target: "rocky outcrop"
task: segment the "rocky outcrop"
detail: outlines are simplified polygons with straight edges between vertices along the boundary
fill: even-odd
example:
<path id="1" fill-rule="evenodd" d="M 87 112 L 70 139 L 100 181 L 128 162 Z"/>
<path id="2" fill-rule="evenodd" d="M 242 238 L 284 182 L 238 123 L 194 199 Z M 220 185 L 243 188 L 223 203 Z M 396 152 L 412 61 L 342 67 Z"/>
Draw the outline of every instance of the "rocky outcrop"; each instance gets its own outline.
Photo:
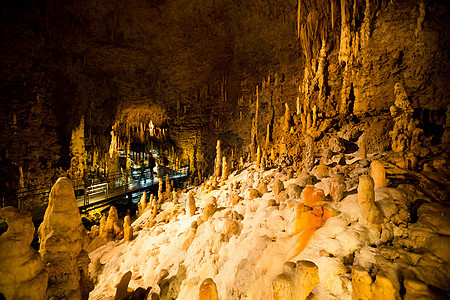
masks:
<path id="1" fill-rule="evenodd" d="M 28 300 L 39 300 L 46 299 L 46 294 L 48 274 L 44 269 L 41 257 L 37 251 L 30 247 L 34 234 L 35 229 L 31 217 L 30 213 L 22 213 L 13 207 L 5 207 L 0 210 L 0 218 L 5 219 L 9 229 L 0 236 L 0 293 L 8 300 Z"/>
<path id="2" fill-rule="evenodd" d="M 71 181 L 67 178 L 60 178 L 52 188 L 49 197 L 49 203 L 43 221 L 38 230 L 40 246 L 40 253 L 46 269 L 49 274 L 49 282 L 47 290 L 47 297 L 64 298 L 69 299 L 87 299 L 89 292 L 92 288 L 89 280 L 88 269 L 89 260 L 88 253 L 83 249 L 86 238 L 85 230 L 82 224 Z"/>

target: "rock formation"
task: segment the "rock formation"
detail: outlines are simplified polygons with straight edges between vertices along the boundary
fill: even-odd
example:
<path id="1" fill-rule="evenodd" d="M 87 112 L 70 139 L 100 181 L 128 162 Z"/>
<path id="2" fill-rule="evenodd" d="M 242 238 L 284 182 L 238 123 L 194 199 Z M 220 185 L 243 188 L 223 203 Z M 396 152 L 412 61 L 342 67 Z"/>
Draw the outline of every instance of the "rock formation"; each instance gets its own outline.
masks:
<path id="1" fill-rule="evenodd" d="M 131 225 L 130 216 L 128 215 L 127 214 L 124 218 L 124 226 L 123 224 L 124 230 L 124 240 L 127 241 L 131 241 L 133 238 L 133 228 Z"/>
<path id="2" fill-rule="evenodd" d="M 358 192 L 358 202 L 361 207 L 362 212 L 362 216 L 366 224 L 370 226 L 374 229 L 379 229 L 379 224 L 383 221 L 382 216 L 378 208 L 375 204 L 375 200 L 374 183 L 373 179 L 368 175 L 363 175 L 359 177 Z"/>
<path id="3" fill-rule="evenodd" d="M 302 171 L 305 172 L 310 172 L 314 165 L 315 154 L 314 153 L 314 142 L 312 136 L 308 134 L 305 134 L 304 137 L 305 148 L 304 152 L 303 167 Z"/>
<path id="4" fill-rule="evenodd" d="M 273 295 L 274 299 L 285 300 L 306 300 L 314 287 L 320 282 L 319 278 L 317 265 L 310 261 L 301 260 L 296 263 L 290 262 L 285 262 L 283 269 L 283 273 L 277 276 L 272 282 Z"/>
<path id="5" fill-rule="evenodd" d="M 204 280 L 200 286 L 199 291 L 199 300 L 218 300 L 218 293 L 217 288 L 215 282 L 210 278 L 208 278 Z"/>
<path id="6" fill-rule="evenodd" d="M 374 188 L 383 187 L 387 186 L 386 179 L 386 173 L 384 165 L 380 161 L 376 160 L 375 160 L 371 162 L 370 169 L 370 174 L 373 179 L 374 183 Z"/>
<path id="7" fill-rule="evenodd" d="M 37 251 L 30 247 L 34 234 L 35 230 L 30 213 L 22 213 L 13 207 L 9 206 L 0 209 L 0 218 L 4 218 L 9 227 L 0 237 L 0 293 L 7 299 L 30 300 L 39 300 L 46 299 L 46 295 L 48 274 L 44 269 L 41 257 Z"/>
<path id="8" fill-rule="evenodd" d="M 195 214 L 196 208 L 196 204 L 194 195 L 191 191 L 188 196 L 188 201 L 186 203 L 186 211 L 189 216 L 193 216 Z"/>
<path id="9" fill-rule="evenodd" d="M 117 210 L 114 206 L 111 206 L 109 211 L 108 216 L 106 223 L 105 228 L 106 233 L 109 240 L 113 240 L 116 239 L 121 232 L 121 227 L 119 223 L 119 220 Z"/>
<path id="10" fill-rule="evenodd" d="M 51 190 L 49 197 L 49 203 L 43 221 L 38 230 L 40 246 L 40 253 L 46 269 L 49 275 L 49 282 L 47 290 L 47 297 L 74 299 L 87 299 L 91 286 L 89 280 L 88 269 L 89 259 L 88 254 L 83 248 L 85 242 L 86 236 L 85 230 L 81 222 L 81 218 L 76 201 L 71 181 L 67 178 L 59 178 Z"/>
<path id="11" fill-rule="evenodd" d="M 346 186 L 343 175 L 337 174 L 339 175 L 334 175 L 331 177 L 330 190 L 330 195 L 332 199 L 334 202 L 338 202 L 342 200 L 346 187 Z"/>

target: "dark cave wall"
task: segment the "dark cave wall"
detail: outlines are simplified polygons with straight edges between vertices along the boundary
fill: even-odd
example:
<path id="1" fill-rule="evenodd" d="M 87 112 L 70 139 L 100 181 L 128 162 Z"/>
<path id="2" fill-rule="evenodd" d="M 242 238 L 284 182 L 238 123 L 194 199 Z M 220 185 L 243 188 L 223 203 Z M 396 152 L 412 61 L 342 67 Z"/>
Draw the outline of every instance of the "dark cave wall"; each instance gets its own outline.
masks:
<path id="1" fill-rule="evenodd" d="M 26 184 L 35 182 L 48 183 L 57 168 L 67 169 L 70 161 L 69 146 L 71 133 L 84 115 L 88 151 L 98 149 L 103 157 L 107 150 L 111 126 L 118 120 L 147 122 L 152 118 L 168 128 L 171 140 L 184 163 L 192 163 L 195 168 L 209 173 L 214 160 L 216 139 L 221 139 L 224 151 L 228 157 L 232 149 L 236 159 L 249 151 L 251 120 L 255 115 L 256 87 L 259 93 L 258 143 L 263 145 L 268 122 L 271 127 L 273 138 L 282 133 L 280 119 L 284 114 L 284 103 L 288 103 L 291 112 L 296 112 L 296 101 L 305 102 L 304 84 L 305 68 L 317 69 L 322 38 L 327 42 L 321 95 L 319 81 L 310 78 L 309 106 L 301 109 L 308 110 L 316 104 L 321 122 L 334 117 L 349 119 L 353 116 L 386 115 L 394 101 L 393 86 L 398 82 L 402 83 L 418 114 L 424 117 L 430 131 L 442 130 L 449 93 L 449 73 L 448 32 L 448 5 L 443 1 L 294 1 L 156 0 L 110 1 L 64 0 L 16 1 L 8 0 L 1 3 L 0 95 L 1 103 L 0 156 L 4 165 L 17 171 L 18 165 L 23 166 Z M 341 36 L 343 10 L 349 30 L 350 58 L 342 62 Z M 18 174 L 3 180 L 10 190 L 17 186 Z M 297 39 L 297 16 L 307 35 Z M 348 109 L 342 109 L 343 98 L 347 101 Z M 165 112 L 155 117 L 154 111 Z M 366 35 L 363 43 L 362 27 Z M 140 120 L 144 114 L 152 116 Z"/>

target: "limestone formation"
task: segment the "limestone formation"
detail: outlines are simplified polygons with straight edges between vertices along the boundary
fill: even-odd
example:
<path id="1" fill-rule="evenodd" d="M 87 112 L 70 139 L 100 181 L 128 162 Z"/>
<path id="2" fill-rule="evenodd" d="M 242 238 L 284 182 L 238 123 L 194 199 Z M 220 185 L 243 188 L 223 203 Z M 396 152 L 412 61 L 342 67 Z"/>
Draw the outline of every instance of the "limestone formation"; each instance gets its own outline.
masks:
<path id="1" fill-rule="evenodd" d="M 315 188 L 315 187 L 311 185 L 308 185 L 303 189 L 302 194 L 303 200 L 303 204 L 311 207 L 320 206 L 324 204 L 323 200 L 324 200 L 325 195 L 323 190 Z"/>
<path id="2" fill-rule="evenodd" d="M 256 167 L 259 168 L 261 167 L 261 151 L 260 146 L 258 146 L 256 156 L 257 154 L 256 159 Z"/>
<path id="3" fill-rule="evenodd" d="M 346 186 L 343 175 L 337 174 L 338 175 L 334 175 L 331 177 L 330 190 L 330 195 L 333 201 L 334 202 L 338 202 L 342 200 L 344 192 L 345 192 Z"/>
<path id="4" fill-rule="evenodd" d="M 142 195 L 138 204 L 138 209 L 140 214 L 142 215 L 142 214 L 145 210 L 147 206 L 146 192 L 144 191 Z"/>
<path id="5" fill-rule="evenodd" d="M 301 196 L 302 189 L 299 185 L 295 184 L 289 184 L 286 189 L 286 192 L 289 197 L 289 198 L 294 199 L 299 199 Z"/>
<path id="6" fill-rule="evenodd" d="M 199 291 L 199 300 L 218 300 L 218 293 L 217 288 L 215 282 L 210 278 L 208 278 L 204 280 L 200 286 Z"/>
<path id="7" fill-rule="evenodd" d="M 404 285 L 406 290 L 406 294 L 405 294 L 403 299 L 406 300 L 431 300 L 438 299 L 429 288 L 428 285 L 423 282 L 419 280 L 409 279 L 405 279 L 404 281 Z"/>
<path id="8" fill-rule="evenodd" d="M 372 279 L 368 272 L 364 268 L 360 266 L 352 266 L 352 299 L 371 300 L 371 289 Z"/>
<path id="9" fill-rule="evenodd" d="M 283 182 L 278 179 L 276 179 L 272 184 L 272 190 L 275 196 L 277 196 L 280 192 L 284 190 L 284 186 Z"/>
<path id="10" fill-rule="evenodd" d="M 374 201 L 375 200 L 374 183 L 373 179 L 368 175 L 363 175 L 359 177 L 358 192 L 358 202 L 361 207 L 362 212 L 362 216 L 366 224 L 370 225 L 374 229 L 379 228 L 379 225 L 382 221 L 382 217 L 380 212 Z"/>
<path id="11" fill-rule="evenodd" d="M 205 222 L 206 221 L 213 216 L 217 209 L 217 205 L 215 197 L 211 197 L 208 201 L 208 202 L 205 206 L 202 211 L 202 218 Z"/>
<path id="12" fill-rule="evenodd" d="M 121 231 L 122 231 L 120 226 L 119 221 L 117 210 L 114 206 L 111 206 L 108 214 L 108 218 L 107 218 L 105 230 L 107 234 L 108 240 L 113 240 L 117 238 Z"/>
<path id="13" fill-rule="evenodd" d="M 225 156 L 223 156 L 222 167 L 222 179 L 221 177 L 222 182 L 226 181 L 228 177 L 228 171 L 227 160 Z"/>
<path id="14" fill-rule="evenodd" d="M 221 168 L 222 162 L 221 143 L 220 141 L 221 140 L 217 140 L 216 150 L 215 167 L 214 171 L 214 175 L 217 179 L 220 175 Z"/>
<path id="15" fill-rule="evenodd" d="M 88 254 L 83 248 L 86 237 L 86 233 L 82 224 L 80 215 L 71 181 L 67 178 L 59 178 L 51 190 L 49 197 L 49 202 L 44 217 L 43 221 L 39 228 L 38 232 L 40 244 L 40 253 L 44 263 L 45 267 L 49 274 L 49 284 L 47 290 L 47 297 L 74 299 L 86 299 L 91 288 L 89 280 L 88 269 L 89 259 Z"/>
<path id="16" fill-rule="evenodd" d="M 259 198 L 263 195 L 256 189 L 250 189 L 248 190 L 249 192 L 249 198 L 253 200 L 253 199 L 258 198 Z"/>
<path id="17" fill-rule="evenodd" d="M 275 278 L 272 282 L 273 298 L 275 300 L 294 300 L 292 293 L 293 287 L 293 283 L 290 277 L 285 274 L 282 273 L 276 277 Z"/>
<path id="18" fill-rule="evenodd" d="M 311 135 L 305 134 L 304 137 L 305 148 L 303 162 L 303 171 L 306 172 L 310 172 L 314 165 L 314 143 L 313 139 Z"/>
<path id="19" fill-rule="evenodd" d="M 295 182 L 301 187 L 303 188 L 307 186 L 308 185 L 312 185 L 313 183 L 313 178 L 310 174 L 306 172 L 302 172 L 298 177 Z"/>
<path id="20" fill-rule="evenodd" d="M 267 183 L 264 181 L 260 181 L 257 186 L 257 189 L 262 195 L 268 192 Z"/>
<path id="21" fill-rule="evenodd" d="M 374 183 L 374 188 L 383 187 L 387 186 L 386 179 L 386 174 L 384 164 L 377 160 L 375 160 L 371 162 L 370 169 L 371 173 L 370 174 L 373 179 Z"/>
<path id="22" fill-rule="evenodd" d="M 68 174 L 75 184 L 82 184 L 83 180 L 85 165 L 85 161 L 86 153 L 85 149 L 84 130 L 84 117 L 82 117 L 79 126 L 72 131 L 72 135 L 70 145 L 71 156 L 70 169 L 68 170 Z"/>
<path id="23" fill-rule="evenodd" d="M 190 192 L 188 196 L 188 198 L 186 210 L 189 216 L 193 216 L 194 215 L 196 210 L 196 206 L 194 194 L 193 192 Z"/>
<path id="24" fill-rule="evenodd" d="M 124 240 L 127 241 L 131 241 L 133 238 L 133 228 L 131 225 L 130 216 L 128 215 L 127 214 L 124 218 Z"/>
<path id="25" fill-rule="evenodd" d="M 327 166 L 323 164 L 319 164 L 317 167 L 316 172 L 316 176 L 318 179 L 322 179 L 329 176 L 329 171 Z"/>
<path id="26" fill-rule="evenodd" d="M 159 178 L 159 182 L 158 195 L 158 199 L 161 203 L 163 200 L 163 182 L 162 178 Z"/>
<path id="27" fill-rule="evenodd" d="M 165 189 L 166 194 L 170 194 L 172 191 L 172 186 L 170 181 L 169 174 L 166 174 L 165 180 L 166 182 L 166 186 L 165 184 L 166 189 L 166 191 Z"/>
<path id="28" fill-rule="evenodd" d="M 41 257 L 37 251 L 30 247 L 34 234 L 35 230 L 30 213 L 22 213 L 13 207 L 9 206 L 0 209 L 0 218 L 4 218 L 9 227 L 0 237 L 0 292 L 6 299 L 35 300 L 47 299 L 45 297 L 47 286 L 48 274 L 44 269 Z"/>
<path id="29" fill-rule="evenodd" d="M 423 130 L 417 127 L 417 121 L 413 119 L 414 109 L 401 83 L 396 83 L 394 87 L 395 100 L 394 105 L 390 107 L 390 113 L 394 120 L 393 130 L 389 132 L 392 142 L 392 150 L 396 152 L 402 152 L 411 149 L 419 148 L 422 142 Z"/>
<path id="30" fill-rule="evenodd" d="M 319 278 L 317 265 L 310 261 L 301 260 L 296 263 L 290 262 L 285 262 L 283 269 L 283 273 L 277 276 L 272 282 L 273 298 L 281 300 L 302 300 L 309 299 L 312 289 L 319 284 L 320 280 Z"/>

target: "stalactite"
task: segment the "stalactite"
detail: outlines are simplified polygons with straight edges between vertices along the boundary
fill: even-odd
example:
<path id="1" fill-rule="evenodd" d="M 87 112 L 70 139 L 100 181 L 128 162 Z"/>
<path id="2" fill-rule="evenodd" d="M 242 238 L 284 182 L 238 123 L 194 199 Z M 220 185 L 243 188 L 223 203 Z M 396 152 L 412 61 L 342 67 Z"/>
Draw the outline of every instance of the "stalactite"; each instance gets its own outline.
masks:
<path id="1" fill-rule="evenodd" d="M 301 9 L 301 0 L 298 0 L 297 15 L 297 39 L 301 38 L 300 37 L 300 25 Z"/>

